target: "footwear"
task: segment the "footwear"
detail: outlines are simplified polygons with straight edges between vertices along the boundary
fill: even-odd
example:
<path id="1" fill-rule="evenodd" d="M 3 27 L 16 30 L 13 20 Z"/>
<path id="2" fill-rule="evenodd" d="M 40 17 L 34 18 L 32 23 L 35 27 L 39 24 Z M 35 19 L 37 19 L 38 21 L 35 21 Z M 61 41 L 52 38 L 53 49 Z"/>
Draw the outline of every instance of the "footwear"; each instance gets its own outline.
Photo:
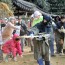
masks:
<path id="1" fill-rule="evenodd" d="M 60 57 L 61 56 L 65 55 L 64 53 L 59 53 Z"/>
<path id="2" fill-rule="evenodd" d="M 45 61 L 45 65 L 51 65 L 50 62 L 51 61 Z"/>
<path id="3" fill-rule="evenodd" d="M 55 54 L 59 54 L 59 52 L 55 52 Z"/>
<path id="4" fill-rule="evenodd" d="M 56 57 L 56 55 L 54 54 L 52 55 L 50 56 L 52 57 Z"/>
<path id="5" fill-rule="evenodd" d="M 65 54 L 65 49 L 63 49 L 63 53 Z"/>
<path id="6" fill-rule="evenodd" d="M 3 52 L 0 47 L 0 64 L 3 60 Z"/>
<path id="7" fill-rule="evenodd" d="M 5 62 L 8 62 L 8 57 L 7 55 L 4 59 Z"/>
<path id="8" fill-rule="evenodd" d="M 43 59 L 38 59 L 37 61 L 39 65 L 45 65 L 43 63 Z"/>
<path id="9" fill-rule="evenodd" d="M 15 60 L 13 61 L 17 61 L 17 58 L 16 57 L 12 58 Z"/>

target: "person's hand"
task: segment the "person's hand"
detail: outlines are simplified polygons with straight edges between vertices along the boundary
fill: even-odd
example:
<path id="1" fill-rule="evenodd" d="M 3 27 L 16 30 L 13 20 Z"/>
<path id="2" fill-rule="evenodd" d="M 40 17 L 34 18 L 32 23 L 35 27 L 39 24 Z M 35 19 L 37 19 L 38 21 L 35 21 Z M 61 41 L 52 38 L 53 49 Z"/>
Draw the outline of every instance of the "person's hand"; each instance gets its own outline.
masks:
<path id="1" fill-rule="evenodd" d="M 31 36 L 30 40 L 31 39 L 35 38 L 34 37 L 33 38 L 34 34 L 33 33 L 28 36 Z"/>
<path id="2" fill-rule="evenodd" d="M 60 29 L 57 30 L 61 33 L 63 31 Z"/>
<path id="3" fill-rule="evenodd" d="M 65 29 L 62 29 L 62 32 L 65 33 Z"/>
<path id="4" fill-rule="evenodd" d="M 65 33 L 65 29 L 60 29 L 58 30 L 61 34 L 61 32 Z"/>
<path id="5" fill-rule="evenodd" d="M 23 58 L 23 55 L 20 55 L 21 58 Z"/>
<path id="6" fill-rule="evenodd" d="M 39 39 L 43 38 L 42 37 L 42 35 L 39 35 Z"/>

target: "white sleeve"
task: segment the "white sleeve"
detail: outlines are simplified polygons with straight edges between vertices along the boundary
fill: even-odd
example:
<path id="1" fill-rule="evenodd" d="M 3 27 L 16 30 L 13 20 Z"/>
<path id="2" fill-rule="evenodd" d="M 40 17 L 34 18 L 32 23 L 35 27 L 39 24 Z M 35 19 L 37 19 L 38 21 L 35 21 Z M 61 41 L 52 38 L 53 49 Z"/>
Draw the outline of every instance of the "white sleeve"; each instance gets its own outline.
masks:
<path id="1" fill-rule="evenodd" d="M 52 21 L 52 25 L 55 26 L 56 26 L 55 22 Z"/>

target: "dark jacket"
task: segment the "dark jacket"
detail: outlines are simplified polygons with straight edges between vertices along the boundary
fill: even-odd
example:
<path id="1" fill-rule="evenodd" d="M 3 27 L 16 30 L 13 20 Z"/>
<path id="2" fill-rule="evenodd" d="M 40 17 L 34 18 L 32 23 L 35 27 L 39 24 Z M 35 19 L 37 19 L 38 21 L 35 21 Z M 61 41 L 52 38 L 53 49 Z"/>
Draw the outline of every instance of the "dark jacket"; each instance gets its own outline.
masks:
<path id="1" fill-rule="evenodd" d="M 62 23 L 61 21 L 57 23 L 56 26 L 56 30 L 57 28 L 58 33 L 60 36 L 60 38 L 64 39 L 64 33 L 63 32 L 59 32 L 58 29 L 61 29 L 63 25 L 64 30 L 65 28 L 65 23 Z"/>
<path id="2" fill-rule="evenodd" d="M 27 26 L 23 23 L 21 23 L 21 26 L 20 35 L 24 35 L 27 34 Z"/>
<path id="3" fill-rule="evenodd" d="M 46 24 L 45 24 L 42 22 L 41 22 L 37 24 L 33 27 L 37 27 L 39 31 L 39 33 L 46 32 L 44 33 L 49 33 L 53 30 L 51 30 L 52 26 L 51 27 L 51 22 L 49 22 Z"/>
<path id="4" fill-rule="evenodd" d="M 62 25 L 65 29 L 65 23 L 62 23 L 61 21 L 56 24 L 57 25 L 57 29 L 61 29 Z"/>

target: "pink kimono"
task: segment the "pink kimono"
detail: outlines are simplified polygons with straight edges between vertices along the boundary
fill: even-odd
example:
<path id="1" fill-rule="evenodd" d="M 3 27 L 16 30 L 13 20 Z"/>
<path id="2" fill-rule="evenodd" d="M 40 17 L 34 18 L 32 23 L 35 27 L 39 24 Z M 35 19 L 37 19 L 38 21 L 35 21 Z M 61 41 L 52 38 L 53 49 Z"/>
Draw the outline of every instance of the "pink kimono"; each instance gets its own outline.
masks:
<path id="1" fill-rule="evenodd" d="M 2 48 L 3 52 L 7 54 L 10 54 L 8 53 L 12 52 L 12 54 L 15 58 L 16 57 L 16 53 L 19 53 L 17 54 L 22 55 L 22 52 L 20 44 L 20 40 L 16 41 L 15 39 L 19 36 L 16 34 L 14 34 L 12 39 L 11 39 L 4 44 Z"/>

